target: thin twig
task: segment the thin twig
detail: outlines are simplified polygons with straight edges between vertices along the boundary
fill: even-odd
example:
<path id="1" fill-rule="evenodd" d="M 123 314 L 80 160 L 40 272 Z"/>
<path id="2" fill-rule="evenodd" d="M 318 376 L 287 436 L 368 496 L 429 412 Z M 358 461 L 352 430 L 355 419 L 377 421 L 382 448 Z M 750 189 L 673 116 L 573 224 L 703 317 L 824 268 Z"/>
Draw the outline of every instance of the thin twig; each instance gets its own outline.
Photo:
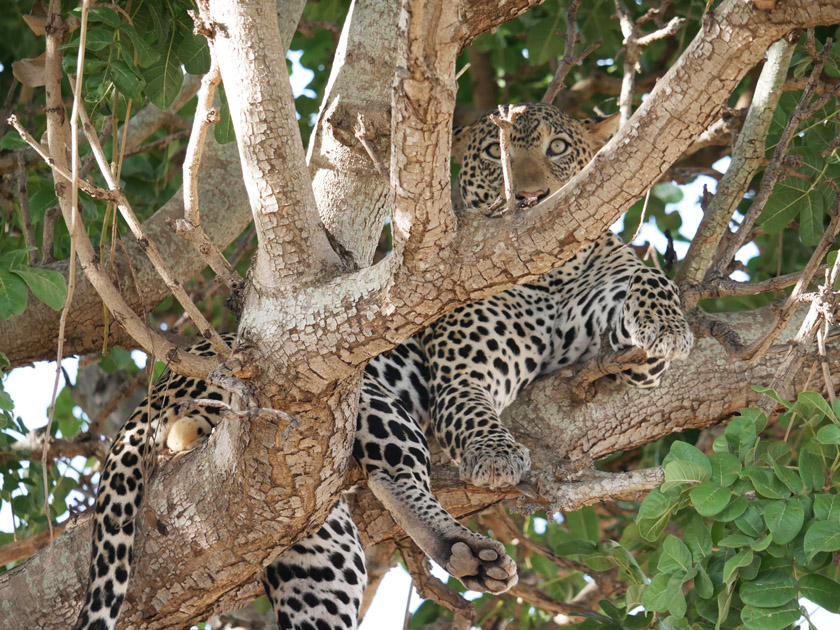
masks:
<path id="1" fill-rule="evenodd" d="M 782 331 L 800 303 L 799 296 L 810 282 L 819 267 L 820 263 L 833 243 L 840 229 L 840 196 L 839 194 L 832 212 L 832 218 L 820 242 L 802 272 L 800 277 L 791 293 L 777 315 L 776 321 L 767 333 L 748 346 L 740 358 L 747 361 L 753 361 L 763 354 L 771 345 Z M 815 300 L 812 304 L 812 309 L 817 302 Z"/>
<path id="2" fill-rule="evenodd" d="M 84 132 L 100 167 L 100 171 L 108 184 L 110 190 L 116 197 L 116 202 L 121 214 L 141 247 L 170 291 L 195 322 L 200 334 L 211 343 L 220 360 L 224 361 L 231 352 L 228 346 L 189 297 L 181 284 L 174 276 L 153 242 L 149 239 L 133 211 L 118 182 L 113 174 L 85 110 L 81 108 L 80 115 Z"/>
<path id="3" fill-rule="evenodd" d="M 702 284 L 690 285 L 682 285 L 679 290 L 685 305 L 694 305 L 698 300 L 738 296 L 754 295 L 767 292 L 780 290 L 796 284 L 802 276 L 802 270 L 757 282 L 740 282 L 725 278 L 714 279 Z M 829 268 L 823 264 L 816 270 L 814 275 L 821 275 Z"/>
<path id="4" fill-rule="evenodd" d="M 566 15 L 566 31 L 563 57 L 559 61 L 553 77 L 541 100 L 544 103 L 552 103 L 563 85 L 568 72 L 600 46 L 603 40 L 599 38 L 575 56 L 574 47 L 580 40 L 580 35 L 576 26 L 576 14 L 582 0 L 573 0 L 569 5 Z"/>
<path id="5" fill-rule="evenodd" d="M 201 226 L 200 217 L 198 187 L 198 178 L 201 158 L 209 125 L 220 121 L 219 113 L 212 105 L 216 88 L 222 79 L 214 50 L 211 46 L 211 65 L 209 71 L 202 79 L 192 131 L 185 156 L 183 184 L 185 218 L 175 221 L 176 233 L 192 243 L 202 258 L 213 270 L 218 278 L 232 291 L 238 290 L 242 285 L 243 281 L 241 277 L 218 249 Z M 193 318 L 198 326 L 199 321 Z"/>
<path id="6" fill-rule="evenodd" d="M 498 114 L 492 114 L 488 117 L 499 129 L 500 158 L 502 167 L 504 184 L 505 206 L 503 210 L 497 214 L 511 213 L 516 207 L 516 202 L 510 152 L 510 134 L 517 117 L 526 110 L 524 106 L 504 105 L 498 107 Z"/>
<path id="7" fill-rule="evenodd" d="M 152 149 L 165 146 L 171 142 L 185 138 L 190 136 L 190 130 L 179 130 L 156 140 L 143 145 L 125 152 L 125 157 L 131 157 L 148 151 Z"/>
<path id="8" fill-rule="evenodd" d="M 218 359 L 191 355 L 164 338 L 145 324 L 126 303 L 111 281 L 103 271 L 84 228 L 82 216 L 77 216 L 75 222 L 68 210 L 67 223 L 74 226 L 79 241 L 75 246 L 83 268 L 87 277 L 114 317 L 126 330 L 148 353 L 170 358 L 174 370 L 180 374 L 202 378 L 217 365 Z M 54 159 L 45 151 L 44 158 L 57 174 L 66 179 L 72 180 L 72 175 L 58 165 Z M 10 120 L 26 140 L 41 148 L 12 116 Z M 74 282 L 75 274 L 70 272 L 68 284 Z M 107 199 L 112 195 L 111 191 L 104 191 Z M 85 190 L 84 186 L 79 182 L 81 189 Z"/>
<path id="9" fill-rule="evenodd" d="M 638 237 L 643 226 L 645 221 L 645 218 L 650 196 L 652 187 L 647 190 L 645 194 L 643 205 L 640 216 L 639 223 L 635 232 L 632 238 L 628 241 L 628 245 L 634 243 Z"/>
<path id="10" fill-rule="evenodd" d="M 459 594 L 431 574 L 428 559 L 424 553 L 410 539 L 399 542 L 398 547 L 420 597 L 432 599 L 454 614 L 451 630 L 468 630 L 474 620 L 474 612 L 472 603 L 466 600 Z"/>
<path id="11" fill-rule="evenodd" d="M 49 509 L 50 492 L 48 482 L 48 460 L 50 439 L 61 372 L 61 364 L 67 315 L 71 307 L 75 286 L 76 243 L 79 237 L 78 230 L 81 224 L 78 208 L 79 170 L 78 137 L 78 116 L 80 108 L 81 90 L 87 29 L 87 20 L 89 9 L 89 0 L 83 0 L 77 63 L 76 92 L 70 119 L 71 157 L 71 188 L 70 192 L 71 214 L 71 221 L 68 227 L 71 238 L 69 258 L 68 285 L 64 304 L 61 312 L 57 342 L 56 371 L 45 434 L 45 438 L 41 460 L 45 488 L 44 507 L 49 527 L 50 545 L 51 553 L 53 534 Z M 56 9 L 56 16 L 60 15 L 60 5 L 50 2 L 50 11 Z"/>
<path id="12" fill-rule="evenodd" d="M 44 212 L 41 257 L 41 263 L 43 264 L 53 260 L 54 229 L 56 220 L 60 214 L 60 210 L 58 206 L 52 206 Z"/>
<path id="13" fill-rule="evenodd" d="M 674 18 L 665 26 L 651 33 L 641 34 L 638 27 L 656 14 L 662 12 L 666 5 L 654 10 L 641 18 L 638 23 L 633 20 L 632 16 L 622 0 L 615 0 L 616 11 L 618 16 L 622 33 L 624 37 L 625 57 L 623 64 L 623 75 L 619 100 L 619 107 L 621 114 L 621 126 L 623 127 L 629 119 L 632 113 L 632 100 L 634 91 L 635 75 L 642 48 L 648 44 L 676 33 L 685 22 L 685 18 Z"/>
<path id="14" fill-rule="evenodd" d="M 13 115 L 9 117 L 8 121 L 18 132 L 23 140 L 29 144 L 42 158 L 54 172 L 69 182 L 73 181 L 73 177 L 72 173 L 68 171 L 57 163 L 50 155 L 46 148 L 36 141 L 21 124 L 17 116 Z M 112 192 L 93 185 L 84 180 L 77 179 L 78 185 L 83 191 L 92 197 L 105 200 L 113 201 L 116 197 Z"/>
<path id="15" fill-rule="evenodd" d="M 834 95 L 834 91 L 840 91 L 840 83 L 835 90 L 827 92 L 810 105 L 820 75 L 831 50 L 831 41 L 829 37 L 822 52 L 815 61 L 815 66 L 807 82 L 801 98 L 787 123 L 764 173 L 760 187 L 738 230 L 723 249 L 715 256 L 708 273 L 719 277 L 724 275 L 722 271 L 734 257 L 736 252 L 742 247 L 751 228 L 772 193 L 776 183 L 784 172 L 784 161 L 789 145 L 796 133 L 799 123 L 819 109 Z"/>

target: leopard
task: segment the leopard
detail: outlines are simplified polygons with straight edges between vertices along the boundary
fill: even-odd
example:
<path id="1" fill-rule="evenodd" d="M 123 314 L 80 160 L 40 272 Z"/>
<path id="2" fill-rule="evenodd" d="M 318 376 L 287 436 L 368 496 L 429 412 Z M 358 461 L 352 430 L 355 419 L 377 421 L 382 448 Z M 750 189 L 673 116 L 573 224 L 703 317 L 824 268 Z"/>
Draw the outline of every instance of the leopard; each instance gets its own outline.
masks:
<path id="1" fill-rule="evenodd" d="M 576 252 L 568 261 L 539 278 L 453 310 L 391 350 L 372 359 L 365 368 L 360 393 L 353 452 L 369 488 L 403 530 L 433 560 L 474 592 L 504 593 L 517 583 L 517 567 L 500 542 L 467 528 L 449 514 L 430 491 L 430 434 L 466 483 L 496 489 L 519 484 L 531 466 L 530 453 L 500 420 L 500 414 L 535 378 L 595 357 L 605 342 L 614 350 L 638 346 L 648 355 L 644 363 L 621 372 L 619 379 L 632 386 L 646 388 L 659 384 L 671 361 L 687 358 L 694 340 L 675 284 L 659 269 L 645 265 L 619 237 L 609 232 Z M 146 480 L 142 464 L 158 449 L 190 451 L 208 437 L 219 422 L 221 406 L 232 403 L 230 393 L 205 381 L 173 374 L 155 385 L 148 400 L 139 406 L 116 436 L 103 467 L 95 506 L 89 584 L 75 630 L 114 630 L 127 591 Z M 344 498 L 340 499 L 321 529 L 290 547 L 260 573 L 280 629 L 311 630 L 356 629 L 366 578 L 363 547 Z M 526 212 L 559 190 L 585 166 L 615 130 L 616 117 L 573 118 L 548 103 L 523 103 L 510 131 L 509 153 L 516 212 Z M 487 211 L 505 192 L 496 108 L 473 123 L 453 130 L 452 158 L 458 165 L 459 215 Z M 213 400 L 218 405 L 183 407 L 174 402 L 185 398 Z M 205 340 L 189 350 L 201 356 L 213 355 Z"/>

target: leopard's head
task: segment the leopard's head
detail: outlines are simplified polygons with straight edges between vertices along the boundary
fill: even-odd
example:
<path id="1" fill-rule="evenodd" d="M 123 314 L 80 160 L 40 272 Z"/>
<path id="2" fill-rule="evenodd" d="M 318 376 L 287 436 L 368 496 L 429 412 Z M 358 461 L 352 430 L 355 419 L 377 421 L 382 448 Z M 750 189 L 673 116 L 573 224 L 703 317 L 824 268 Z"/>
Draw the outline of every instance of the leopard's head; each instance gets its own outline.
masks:
<path id="1" fill-rule="evenodd" d="M 524 103 L 511 131 L 510 148 L 513 188 L 518 202 L 524 206 L 534 205 L 560 188 L 586 165 L 595 153 L 605 144 L 618 125 L 618 117 L 577 119 L 564 113 L 552 105 L 541 103 Z M 461 165 L 458 181 L 462 201 L 465 208 L 485 208 L 503 194 L 503 177 L 498 127 L 489 116 L 500 113 L 499 106 L 468 126 L 456 127 L 453 133 L 453 159 Z"/>

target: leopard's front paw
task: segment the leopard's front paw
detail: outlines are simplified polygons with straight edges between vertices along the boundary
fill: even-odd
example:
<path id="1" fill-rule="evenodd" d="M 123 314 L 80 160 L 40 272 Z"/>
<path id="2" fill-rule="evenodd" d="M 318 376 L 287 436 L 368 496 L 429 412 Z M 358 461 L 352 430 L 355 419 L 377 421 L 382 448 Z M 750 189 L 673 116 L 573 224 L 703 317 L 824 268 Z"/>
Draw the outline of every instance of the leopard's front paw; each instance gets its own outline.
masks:
<path id="1" fill-rule="evenodd" d="M 624 327 L 629 335 L 631 344 L 645 350 L 649 358 L 656 358 L 668 361 L 687 358 L 694 342 L 694 337 L 679 305 L 676 289 L 668 279 L 652 270 L 635 274 L 632 280 L 628 297 L 623 306 L 622 318 Z"/>
<path id="2" fill-rule="evenodd" d="M 475 535 L 466 540 L 460 540 L 451 545 L 448 560 L 444 565 L 447 572 L 456 577 L 469 589 L 482 592 L 499 593 L 505 592 L 517 583 L 518 579 L 516 563 L 505 553 L 504 546 L 500 542 Z"/>
<path id="3" fill-rule="evenodd" d="M 688 324 L 680 312 L 672 316 L 662 316 L 658 313 L 656 317 L 647 314 L 636 317 L 635 325 L 627 326 L 633 345 L 642 348 L 650 358 L 661 358 L 667 361 L 683 359 L 687 358 L 694 342 L 694 337 Z"/>
<path id="4" fill-rule="evenodd" d="M 475 440 L 468 445 L 463 454 L 459 471 L 461 480 L 476 486 L 484 486 L 493 489 L 508 486 L 515 486 L 520 482 L 522 477 L 530 468 L 530 454 L 527 448 L 512 440 L 499 443 L 486 443 Z"/>

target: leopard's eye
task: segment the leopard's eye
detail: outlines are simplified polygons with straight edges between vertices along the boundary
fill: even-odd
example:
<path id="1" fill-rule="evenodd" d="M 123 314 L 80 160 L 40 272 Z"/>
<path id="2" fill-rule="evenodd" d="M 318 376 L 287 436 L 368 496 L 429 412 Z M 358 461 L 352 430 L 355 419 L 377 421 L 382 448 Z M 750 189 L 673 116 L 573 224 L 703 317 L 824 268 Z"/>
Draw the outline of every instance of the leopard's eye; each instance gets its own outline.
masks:
<path id="1" fill-rule="evenodd" d="M 550 143 L 546 154 L 550 157 L 557 157 L 562 155 L 566 153 L 570 148 L 569 143 L 565 140 L 561 138 L 555 138 Z"/>
<path id="2" fill-rule="evenodd" d="M 484 155 L 488 158 L 494 160 L 501 160 L 501 154 L 500 145 L 495 142 L 487 145 L 484 150 Z"/>

